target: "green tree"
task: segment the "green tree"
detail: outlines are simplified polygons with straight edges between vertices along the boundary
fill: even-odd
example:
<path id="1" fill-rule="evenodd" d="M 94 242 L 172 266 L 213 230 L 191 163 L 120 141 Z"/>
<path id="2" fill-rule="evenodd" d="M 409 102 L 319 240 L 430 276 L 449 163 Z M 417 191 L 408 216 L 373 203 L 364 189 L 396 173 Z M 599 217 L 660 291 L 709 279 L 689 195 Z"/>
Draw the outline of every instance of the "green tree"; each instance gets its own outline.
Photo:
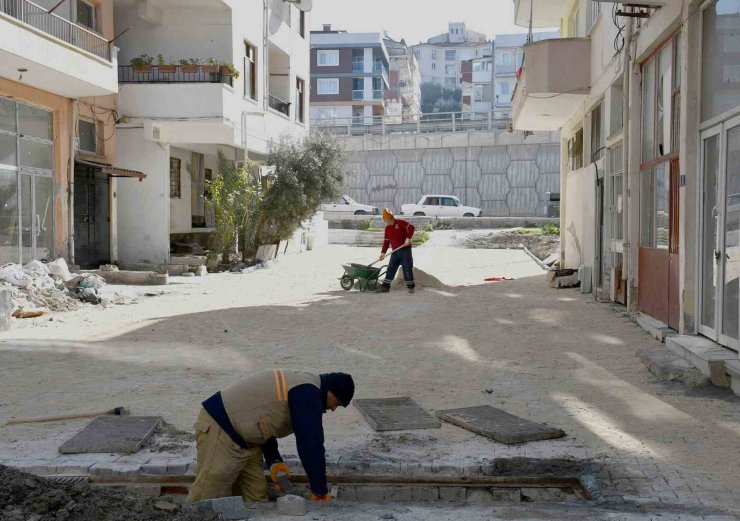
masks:
<path id="1" fill-rule="evenodd" d="M 421 105 L 422 113 L 427 114 L 431 114 L 437 112 L 460 112 L 462 109 L 462 89 L 448 89 L 439 84 L 431 82 L 421 84 Z"/>
<path id="2" fill-rule="evenodd" d="M 249 162 L 245 165 L 237 165 L 234 161 L 227 159 L 223 152 L 218 151 L 218 173 L 207 185 L 209 196 L 207 204 L 213 208 L 215 220 L 216 230 L 213 239 L 213 248 L 223 253 L 224 261 L 228 262 L 230 254 L 238 240 L 244 253 L 244 246 L 253 242 L 253 237 L 262 202 L 262 189 L 258 175 L 254 171 L 253 163 Z"/>
<path id="3" fill-rule="evenodd" d="M 255 239 L 265 242 L 271 242 L 288 239 L 303 222 L 313 216 L 321 204 L 335 199 L 341 195 L 345 184 L 345 167 L 346 153 L 342 144 L 336 137 L 327 133 L 313 132 L 302 141 L 284 135 L 273 147 L 267 157 L 266 164 L 274 168 L 272 176 L 265 191 L 262 202 L 259 223 Z"/>

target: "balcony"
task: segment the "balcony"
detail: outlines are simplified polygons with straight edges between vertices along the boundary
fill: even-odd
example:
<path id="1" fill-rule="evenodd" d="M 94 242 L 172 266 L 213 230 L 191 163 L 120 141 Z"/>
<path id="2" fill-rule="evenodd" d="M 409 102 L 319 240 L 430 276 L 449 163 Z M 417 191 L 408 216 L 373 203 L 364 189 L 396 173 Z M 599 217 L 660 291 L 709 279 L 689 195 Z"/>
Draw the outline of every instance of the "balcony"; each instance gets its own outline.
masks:
<path id="1" fill-rule="evenodd" d="M 373 93 L 373 99 L 376 100 L 383 100 L 384 96 L 383 91 L 381 90 L 374 90 Z"/>
<path id="2" fill-rule="evenodd" d="M 513 99 L 513 125 L 516 130 L 539 131 L 550 131 L 559 130 L 562 126 L 589 96 L 590 90 L 591 44 L 588 38 L 569 38 L 539 41 L 525 46 L 525 61 L 523 71 L 517 83 Z"/>
<path id="3" fill-rule="evenodd" d="M 561 19 L 565 16 L 564 12 L 567 6 L 571 3 L 570 0 L 540 0 L 533 2 L 530 0 L 515 0 L 515 24 L 522 27 L 528 27 L 530 22 L 531 17 L 532 26 L 537 28 L 550 27 L 557 27 L 561 25 Z"/>
<path id="4" fill-rule="evenodd" d="M 497 64 L 496 67 L 496 75 L 507 74 L 513 74 L 516 72 L 516 68 L 514 64 L 512 63 L 508 63 L 510 64 Z"/>
<path id="5" fill-rule="evenodd" d="M 353 62 L 352 72 L 364 72 L 364 62 Z"/>
<path id="6" fill-rule="evenodd" d="M 274 110 L 289 117 L 290 115 L 290 105 L 292 104 L 272 95 L 269 95 L 269 107 Z"/>
<path id="7" fill-rule="evenodd" d="M 123 84 L 130 83 L 217 83 L 226 84 L 233 87 L 233 77 L 220 70 L 216 72 L 206 72 L 199 66 L 188 66 L 184 67 L 174 66 L 172 70 L 153 66 L 143 69 L 130 66 L 118 66 L 118 81 Z"/>
<path id="8" fill-rule="evenodd" d="M 0 77 L 18 79 L 19 69 L 23 69 L 23 83 L 42 90 L 70 98 L 105 95 L 117 92 L 117 81 L 115 68 L 116 60 L 112 46 L 104 37 L 71 22 L 27 0 L 0 0 Z"/>
<path id="9" fill-rule="evenodd" d="M 353 90 L 352 95 L 352 99 L 355 100 L 363 100 L 364 98 L 364 90 Z"/>

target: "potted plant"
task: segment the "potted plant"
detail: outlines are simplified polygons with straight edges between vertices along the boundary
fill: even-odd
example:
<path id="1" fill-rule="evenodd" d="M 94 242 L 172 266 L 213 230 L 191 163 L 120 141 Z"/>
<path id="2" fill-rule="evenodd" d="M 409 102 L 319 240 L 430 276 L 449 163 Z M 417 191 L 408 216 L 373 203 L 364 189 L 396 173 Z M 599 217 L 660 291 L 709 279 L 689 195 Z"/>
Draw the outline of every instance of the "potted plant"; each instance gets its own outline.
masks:
<path id="1" fill-rule="evenodd" d="M 237 79 L 241 73 L 234 67 L 234 65 L 230 63 L 226 63 L 221 66 L 221 73 L 226 76 L 230 76 L 234 79 Z"/>
<path id="2" fill-rule="evenodd" d="M 157 63 L 158 63 L 157 67 L 159 72 L 162 73 L 172 74 L 177 72 L 177 65 L 172 64 L 172 59 L 170 59 L 170 64 L 165 64 L 164 58 L 163 58 L 162 54 L 158 54 L 157 59 Z"/>
<path id="3" fill-rule="evenodd" d="M 198 72 L 199 65 L 196 59 L 191 58 L 189 59 L 182 59 L 179 61 L 182 72 L 188 74 L 193 74 Z"/>
<path id="4" fill-rule="evenodd" d="M 201 66 L 203 72 L 208 73 L 218 73 L 220 64 L 216 59 L 212 58 L 208 58 Z"/>
<path id="5" fill-rule="evenodd" d="M 130 64 L 133 68 L 134 73 L 151 73 L 152 67 L 153 57 L 146 54 L 143 54 L 130 60 Z"/>

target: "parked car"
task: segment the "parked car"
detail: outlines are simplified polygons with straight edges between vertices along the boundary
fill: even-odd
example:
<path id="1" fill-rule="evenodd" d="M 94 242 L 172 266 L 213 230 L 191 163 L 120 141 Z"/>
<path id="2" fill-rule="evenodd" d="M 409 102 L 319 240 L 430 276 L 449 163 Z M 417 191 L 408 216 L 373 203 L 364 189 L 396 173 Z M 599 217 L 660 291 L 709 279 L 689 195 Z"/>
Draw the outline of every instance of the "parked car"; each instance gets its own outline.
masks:
<path id="1" fill-rule="evenodd" d="M 370 205 L 360 204 L 347 195 L 342 195 L 338 202 L 321 205 L 321 210 L 325 212 L 334 212 L 351 213 L 355 215 L 376 215 L 380 212 L 378 208 Z"/>
<path id="2" fill-rule="evenodd" d="M 482 213 L 481 209 L 476 207 L 464 206 L 457 197 L 446 195 L 425 195 L 415 204 L 405 204 L 401 206 L 401 211 L 402 215 L 406 215 L 440 217 L 480 217 Z"/>

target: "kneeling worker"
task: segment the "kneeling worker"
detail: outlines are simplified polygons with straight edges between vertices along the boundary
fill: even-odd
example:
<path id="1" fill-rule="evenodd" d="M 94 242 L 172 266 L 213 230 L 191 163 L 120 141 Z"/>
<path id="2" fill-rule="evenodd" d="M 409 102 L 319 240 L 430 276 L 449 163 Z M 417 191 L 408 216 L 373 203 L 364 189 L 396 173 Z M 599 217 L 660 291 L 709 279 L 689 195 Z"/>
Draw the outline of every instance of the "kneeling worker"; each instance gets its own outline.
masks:
<path id="1" fill-rule="evenodd" d="M 263 472 L 263 454 L 275 483 L 280 472 L 290 475 L 290 471 L 279 455 L 277 439 L 295 432 L 298 455 L 309 479 L 313 501 L 331 501 L 327 485 L 322 415 L 328 410 L 335 411 L 338 406 L 348 407 L 354 393 L 354 383 L 351 376 L 344 373 L 314 374 L 295 371 L 263 370 L 249 374 L 206 400 L 196 422 L 197 464 L 196 478 L 188 496 L 188 501 L 240 495 L 247 501 L 267 501 L 268 485 Z"/>
<path id="2" fill-rule="evenodd" d="M 404 279 L 409 293 L 414 293 L 415 285 L 413 270 L 412 239 L 415 229 L 413 225 L 404 220 L 396 219 L 394 215 L 389 209 L 385 208 L 382 215 L 386 225 L 384 235 L 384 240 L 379 261 L 384 260 L 389 247 L 393 250 L 383 284 L 375 291 L 379 293 L 386 293 L 390 291 L 390 286 L 396 275 L 398 268 L 402 267 Z"/>

